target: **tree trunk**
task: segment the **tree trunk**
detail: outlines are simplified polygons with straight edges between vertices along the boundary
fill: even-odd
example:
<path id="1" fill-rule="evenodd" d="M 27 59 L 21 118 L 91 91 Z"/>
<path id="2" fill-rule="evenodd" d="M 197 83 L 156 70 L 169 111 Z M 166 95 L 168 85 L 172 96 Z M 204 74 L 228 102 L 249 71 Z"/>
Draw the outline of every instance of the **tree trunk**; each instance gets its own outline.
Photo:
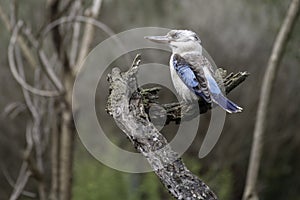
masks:
<path id="1" fill-rule="evenodd" d="M 72 103 L 72 90 L 74 81 L 72 75 L 68 70 L 65 74 L 64 78 L 66 91 L 64 108 L 62 112 L 61 132 L 60 153 L 60 173 L 59 194 L 60 200 L 70 200 L 71 198 L 72 187 L 73 155 L 74 137 L 75 133 L 72 116 L 72 111 L 71 107 Z"/>

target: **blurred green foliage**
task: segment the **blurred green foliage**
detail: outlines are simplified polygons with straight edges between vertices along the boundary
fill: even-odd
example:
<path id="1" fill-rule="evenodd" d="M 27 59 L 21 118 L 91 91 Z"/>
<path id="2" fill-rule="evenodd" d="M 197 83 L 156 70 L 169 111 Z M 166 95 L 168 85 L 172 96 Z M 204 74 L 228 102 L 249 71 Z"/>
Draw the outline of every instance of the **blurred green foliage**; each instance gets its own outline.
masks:
<path id="1" fill-rule="evenodd" d="M 132 174 L 120 172 L 103 165 L 93 158 L 91 158 L 83 148 L 79 148 L 76 152 L 76 160 L 74 164 L 74 181 L 73 194 L 74 200 L 79 200 L 86 199 L 90 200 L 109 199 L 139 200 L 140 199 L 155 200 L 160 199 L 160 191 L 162 186 L 155 174 L 151 173 L 143 174 Z"/>
<path id="2" fill-rule="evenodd" d="M 79 200 L 86 199 L 90 200 L 109 199 L 137 200 L 143 199 L 148 200 L 169 199 L 173 199 L 166 191 L 155 174 L 153 172 L 142 174 L 130 174 L 117 171 L 101 164 L 96 160 L 88 155 L 86 151 L 82 148 L 79 148 L 76 152 L 76 158 L 74 169 L 74 181 L 73 194 L 74 200 Z M 189 169 L 191 171 L 197 175 L 215 191 L 217 191 L 219 199 L 226 200 L 232 199 L 233 176 L 229 169 L 218 169 L 209 171 L 203 175 L 201 172 L 201 161 L 196 158 L 185 156 L 184 161 Z"/>

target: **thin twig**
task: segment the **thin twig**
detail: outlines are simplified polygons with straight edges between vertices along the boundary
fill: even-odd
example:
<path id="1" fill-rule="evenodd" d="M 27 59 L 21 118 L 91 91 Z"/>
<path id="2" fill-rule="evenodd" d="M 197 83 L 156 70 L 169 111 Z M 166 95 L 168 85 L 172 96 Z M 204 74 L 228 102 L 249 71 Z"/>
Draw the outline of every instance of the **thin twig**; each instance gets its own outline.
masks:
<path id="1" fill-rule="evenodd" d="M 38 50 L 38 57 L 42 65 L 42 68 L 46 75 L 52 83 L 57 90 L 61 93 L 61 96 L 64 92 L 64 88 L 60 80 L 56 74 L 55 73 L 52 66 L 51 65 L 49 60 L 42 49 L 41 48 L 39 43 L 37 39 L 35 39 L 33 35 L 29 29 L 28 28 L 24 31 L 23 31 L 28 40 L 31 44 L 32 46 Z"/>
<path id="2" fill-rule="evenodd" d="M 17 7 L 16 0 L 11 0 L 10 7 L 10 24 L 12 27 L 16 24 L 17 20 Z"/>
<path id="3" fill-rule="evenodd" d="M 71 47 L 70 52 L 70 63 L 71 67 L 75 67 L 76 63 L 76 59 L 78 52 L 79 43 L 80 29 L 81 25 L 79 22 L 75 22 L 73 26 L 73 31 Z M 73 13 L 70 14 L 70 17 L 73 18 L 81 12 L 81 7 L 82 1 L 80 0 L 76 0 L 74 4 L 74 9 Z"/>
<path id="4" fill-rule="evenodd" d="M 1 165 L 1 169 L 4 176 L 9 185 L 13 188 L 15 187 L 15 184 L 13 179 L 10 175 L 6 167 L 2 166 Z M 36 194 L 35 193 L 24 190 L 23 190 L 21 194 L 27 197 L 32 198 L 36 198 Z"/>
<path id="5" fill-rule="evenodd" d="M 41 120 L 41 115 L 39 112 L 41 112 L 41 106 L 38 112 L 38 110 L 37 110 L 31 97 L 30 96 L 29 92 L 23 88 L 23 93 L 26 104 L 32 116 L 32 118 L 33 124 L 31 129 L 27 127 L 26 135 L 27 147 L 24 160 L 27 162 L 29 170 L 32 172 L 34 178 L 36 178 L 38 182 L 39 194 L 39 198 L 42 200 L 46 199 L 45 192 L 43 176 L 43 168 L 42 149 L 41 134 L 40 130 Z M 15 52 L 17 63 L 18 68 L 20 75 L 24 80 L 25 77 L 24 68 L 19 48 L 15 48 Z M 36 162 L 31 158 L 31 152 L 33 147 L 35 148 L 35 152 Z"/>
<path id="6" fill-rule="evenodd" d="M 12 25 L 11 27 L 10 21 L 8 17 L 4 12 L 0 3 L 0 17 L 2 20 L 7 30 L 10 31 L 12 30 Z"/>
<path id="7" fill-rule="evenodd" d="M 31 174 L 32 173 L 28 170 L 28 166 L 26 162 L 23 162 L 21 166 L 21 167 L 16 183 L 13 191 L 10 197 L 10 200 L 17 200 L 24 190 L 24 189 L 29 178 Z"/>
<path id="8" fill-rule="evenodd" d="M 33 120 L 34 121 L 39 118 L 39 115 L 37 110 L 35 106 L 34 105 L 32 98 L 31 98 L 29 93 L 26 89 L 22 88 L 22 90 L 25 102 L 28 109 L 29 110 Z M 15 49 L 15 54 L 18 68 L 20 77 L 24 80 L 25 80 L 24 66 L 23 63 L 21 56 L 21 54 L 18 47 L 16 48 Z"/>
<path id="9" fill-rule="evenodd" d="M 270 104 L 270 100 L 272 88 L 274 83 L 281 59 L 284 53 L 285 48 L 288 42 L 289 36 L 292 30 L 296 23 L 297 17 L 299 13 L 300 0 L 292 0 L 283 23 L 277 36 L 273 47 L 271 55 L 268 62 L 267 69 L 265 73 L 262 85 L 259 104 L 257 112 L 256 122 L 254 131 L 254 135 L 249 165 L 248 170 L 246 183 L 244 191 L 243 200 L 255 200 L 259 199 L 257 193 L 257 181 L 261 158 L 262 154 L 263 144 L 263 137 L 265 132 L 266 126 L 266 119 L 268 111 L 268 105 Z"/>
<path id="10" fill-rule="evenodd" d="M 57 90 L 62 94 L 63 94 L 65 90 L 63 85 L 58 77 L 55 73 L 52 66 L 51 65 L 43 50 L 41 49 L 38 50 L 38 55 L 40 60 L 42 64 L 42 67 L 50 81 L 51 81 Z"/>
<path id="11" fill-rule="evenodd" d="M 9 117 L 13 119 L 14 118 L 24 111 L 27 108 L 25 104 L 20 102 L 13 102 L 11 103 L 6 106 L 5 107 L 3 113 L 1 114 L 5 117 L 9 116 Z"/>

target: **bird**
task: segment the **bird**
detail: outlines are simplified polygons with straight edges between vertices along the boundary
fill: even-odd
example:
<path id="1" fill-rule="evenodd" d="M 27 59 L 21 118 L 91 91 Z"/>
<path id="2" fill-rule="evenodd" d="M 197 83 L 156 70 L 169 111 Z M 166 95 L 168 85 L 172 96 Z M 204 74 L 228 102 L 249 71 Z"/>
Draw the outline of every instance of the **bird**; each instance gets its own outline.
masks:
<path id="1" fill-rule="evenodd" d="M 175 89 L 181 99 L 185 102 L 190 102 L 197 101 L 201 98 L 209 105 L 216 104 L 229 113 L 235 113 L 242 112 L 243 109 L 227 98 L 222 92 L 216 80 L 217 80 L 211 64 L 207 58 L 202 54 L 203 50 L 202 43 L 198 35 L 194 32 L 190 30 L 172 30 L 163 36 L 145 36 L 144 38 L 157 43 L 167 44 L 171 48 L 172 52 L 169 65 L 170 67 L 171 78 Z"/>

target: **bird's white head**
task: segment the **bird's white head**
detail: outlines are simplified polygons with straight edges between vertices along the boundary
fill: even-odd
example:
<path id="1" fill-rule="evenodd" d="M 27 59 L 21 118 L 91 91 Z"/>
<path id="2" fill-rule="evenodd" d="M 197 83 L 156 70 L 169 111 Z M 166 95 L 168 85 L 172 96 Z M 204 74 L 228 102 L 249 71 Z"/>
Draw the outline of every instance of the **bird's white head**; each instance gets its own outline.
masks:
<path id="1" fill-rule="evenodd" d="M 166 34 L 168 35 L 162 36 L 147 36 L 144 38 L 154 42 L 160 43 L 164 43 L 168 44 L 171 48 L 173 53 L 181 54 L 191 52 L 195 52 L 202 53 L 202 50 L 201 41 L 197 34 L 192 31 L 188 30 L 171 30 L 171 31 Z"/>

